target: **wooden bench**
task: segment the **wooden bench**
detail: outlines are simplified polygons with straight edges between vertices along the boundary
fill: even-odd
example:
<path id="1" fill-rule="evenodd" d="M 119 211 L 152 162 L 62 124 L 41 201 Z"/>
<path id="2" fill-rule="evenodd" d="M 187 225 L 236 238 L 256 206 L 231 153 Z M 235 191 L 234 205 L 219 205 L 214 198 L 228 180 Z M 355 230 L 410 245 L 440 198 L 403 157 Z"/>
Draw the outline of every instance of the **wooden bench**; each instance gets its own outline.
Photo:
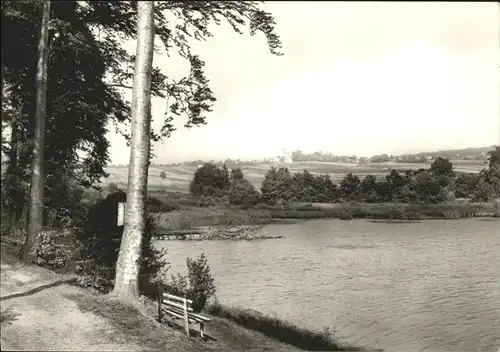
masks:
<path id="1" fill-rule="evenodd" d="M 182 297 L 173 295 L 160 291 L 158 294 L 158 309 L 159 321 L 161 324 L 163 311 L 174 318 L 175 318 L 184 320 L 184 324 L 186 335 L 190 337 L 189 328 L 189 323 L 198 323 L 200 326 L 200 336 L 204 338 L 204 324 L 211 321 L 211 319 L 195 313 L 191 307 L 193 301 Z"/>

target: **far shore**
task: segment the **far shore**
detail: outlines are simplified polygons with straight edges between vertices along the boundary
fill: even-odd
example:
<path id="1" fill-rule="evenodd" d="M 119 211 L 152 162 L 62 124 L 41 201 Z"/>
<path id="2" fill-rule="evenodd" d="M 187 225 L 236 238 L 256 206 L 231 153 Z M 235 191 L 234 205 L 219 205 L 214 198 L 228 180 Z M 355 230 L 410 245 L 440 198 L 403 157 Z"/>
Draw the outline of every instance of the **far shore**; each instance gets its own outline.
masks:
<path id="1" fill-rule="evenodd" d="M 158 231 L 166 231 L 189 230 L 207 227 L 216 227 L 250 225 L 263 225 L 277 223 L 292 224 L 309 219 L 339 219 L 343 220 L 364 219 L 388 222 L 414 221 L 437 219 L 488 218 L 500 218 L 500 203 L 496 202 L 482 203 L 458 203 L 424 204 L 377 203 L 338 203 L 334 204 L 312 203 L 291 203 L 284 205 L 258 205 L 257 207 L 245 209 L 233 207 L 207 207 L 201 208 L 193 207 L 181 210 L 168 212 L 157 212 L 152 215 L 155 220 Z"/>

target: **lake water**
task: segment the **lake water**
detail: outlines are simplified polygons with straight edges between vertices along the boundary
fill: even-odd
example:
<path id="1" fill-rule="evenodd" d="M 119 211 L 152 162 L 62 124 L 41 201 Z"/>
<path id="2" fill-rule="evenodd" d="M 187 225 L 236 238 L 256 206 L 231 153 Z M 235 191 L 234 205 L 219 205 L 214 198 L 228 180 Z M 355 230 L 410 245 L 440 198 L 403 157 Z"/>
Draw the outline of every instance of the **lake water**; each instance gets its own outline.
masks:
<path id="1" fill-rule="evenodd" d="M 334 328 L 341 341 L 357 345 L 381 348 L 385 351 L 497 351 L 500 347 L 500 221 L 475 219 L 426 221 L 419 223 L 374 223 L 367 220 L 344 221 L 336 220 L 310 220 L 298 224 L 268 225 L 261 231 L 264 235 L 283 235 L 283 239 L 256 241 L 159 241 L 157 245 L 168 247 L 173 272 L 186 273 L 185 258 L 205 253 L 216 281 L 218 298 L 221 302 L 277 315 L 305 327 L 321 329 L 324 325 Z"/>

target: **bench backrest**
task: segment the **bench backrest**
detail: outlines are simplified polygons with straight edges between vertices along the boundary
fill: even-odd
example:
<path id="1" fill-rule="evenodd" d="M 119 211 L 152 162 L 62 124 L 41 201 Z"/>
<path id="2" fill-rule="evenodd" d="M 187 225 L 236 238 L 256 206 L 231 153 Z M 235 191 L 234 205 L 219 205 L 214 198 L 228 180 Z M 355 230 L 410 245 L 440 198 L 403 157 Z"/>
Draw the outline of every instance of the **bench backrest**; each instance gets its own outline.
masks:
<path id="1" fill-rule="evenodd" d="M 193 301 L 186 298 L 162 292 L 159 294 L 161 294 L 162 304 L 173 307 L 181 309 L 187 308 L 187 311 L 192 312 L 193 310 L 191 307 Z"/>
<path id="2" fill-rule="evenodd" d="M 211 321 L 211 319 L 194 313 L 191 306 L 193 301 L 184 297 L 181 297 L 163 292 L 160 291 L 158 294 L 158 311 L 159 321 L 161 324 L 162 311 L 163 313 L 162 305 L 165 305 L 166 310 L 165 311 L 169 314 L 177 318 L 184 319 L 184 326 L 186 334 L 189 338 L 190 335 L 189 330 L 189 322 L 192 321 L 198 322 L 200 325 L 200 333 L 203 338 L 203 323 Z"/>

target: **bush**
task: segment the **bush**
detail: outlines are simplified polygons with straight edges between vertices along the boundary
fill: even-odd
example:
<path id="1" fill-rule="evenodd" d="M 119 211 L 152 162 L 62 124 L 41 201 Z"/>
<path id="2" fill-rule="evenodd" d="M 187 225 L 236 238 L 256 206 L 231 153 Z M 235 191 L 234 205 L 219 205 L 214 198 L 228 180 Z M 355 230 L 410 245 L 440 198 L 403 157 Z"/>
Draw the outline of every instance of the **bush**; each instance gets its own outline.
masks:
<path id="1" fill-rule="evenodd" d="M 164 290 L 175 295 L 184 296 L 193 301 L 192 306 L 194 312 L 200 312 L 205 306 L 209 299 L 215 295 L 216 290 L 215 281 L 212 275 L 204 253 L 203 253 L 195 260 L 188 258 L 186 260 L 188 270 L 188 274 L 187 278 L 179 274 L 171 276 L 171 281 L 163 286 Z"/>
<path id="2" fill-rule="evenodd" d="M 96 189 L 92 188 L 87 188 L 83 190 L 82 196 L 80 202 L 84 209 L 88 210 L 90 207 L 99 201 L 102 200 L 102 196 L 100 191 Z"/>
<path id="3" fill-rule="evenodd" d="M 235 181 L 236 180 L 242 180 L 244 177 L 243 173 L 241 169 L 242 168 L 231 169 L 231 174 L 230 176 L 231 180 Z"/>
<path id="4" fill-rule="evenodd" d="M 157 250 L 153 245 L 151 235 L 151 230 L 147 234 L 144 239 L 147 242 L 143 242 L 142 253 L 140 261 L 140 267 L 139 288 L 141 293 L 151 298 L 156 298 L 158 288 L 164 280 L 170 267 L 167 258 L 167 250 L 162 248 Z"/>
<path id="5" fill-rule="evenodd" d="M 212 196 L 207 196 L 203 195 L 199 197 L 197 205 L 199 207 L 207 207 L 223 205 L 226 203 L 225 198 L 226 197 Z"/>
<path id="6" fill-rule="evenodd" d="M 230 204 L 235 205 L 243 205 L 247 207 L 252 207 L 256 205 L 259 201 L 259 194 L 254 187 L 248 180 L 244 179 L 235 179 L 232 184 L 228 194 L 228 199 Z"/>
<path id="7" fill-rule="evenodd" d="M 282 168 L 276 169 L 272 166 L 266 174 L 261 187 L 261 200 L 265 203 L 271 205 L 276 204 L 276 201 L 283 200 L 291 200 L 297 192 L 293 178 L 288 168 Z"/>
<path id="8" fill-rule="evenodd" d="M 106 187 L 105 186 L 105 191 L 109 193 L 107 194 L 111 194 L 116 192 L 119 191 L 119 187 L 114 183 L 108 183 Z"/>
<path id="9" fill-rule="evenodd" d="M 59 231 L 53 230 L 43 231 L 36 236 L 34 244 L 29 254 L 33 257 L 35 262 L 37 265 L 51 269 L 60 269 L 66 266 L 72 257 L 73 255 L 73 250 L 68 242 L 72 237 L 70 230 L 61 230 Z"/>
<path id="10" fill-rule="evenodd" d="M 171 281 L 165 284 L 163 287 L 168 293 L 182 297 L 187 297 L 188 295 L 188 278 L 178 273 L 177 275 L 172 275 L 171 277 Z"/>
<path id="11" fill-rule="evenodd" d="M 447 158 L 439 157 L 434 160 L 430 167 L 431 172 L 435 174 L 436 175 L 451 175 L 453 172 L 453 164 Z"/>
<path id="12" fill-rule="evenodd" d="M 96 262 L 96 260 L 90 259 L 86 259 L 78 262 L 76 266 L 76 283 L 84 287 L 89 287 L 95 289 L 100 292 L 109 292 L 113 289 L 114 281 L 115 269 L 111 266 L 101 265 Z"/>
<path id="13" fill-rule="evenodd" d="M 178 210 L 180 210 L 180 205 L 176 204 L 165 203 L 155 197 L 148 197 L 146 201 L 146 208 L 148 213 L 157 213 L 170 212 Z"/>
<path id="14" fill-rule="evenodd" d="M 339 212 L 339 219 L 344 220 L 352 220 L 353 218 L 353 216 L 348 212 L 344 210 L 343 210 Z"/>
<path id="15" fill-rule="evenodd" d="M 195 196 L 221 196 L 226 193 L 230 186 L 229 172 L 224 164 L 222 169 L 211 163 L 206 163 L 195 171 L 193 178 L 190 184 L 190 193 Z"/>
<path id="16" fill-rule="evenodd" d="M 215 294 L 216 290 L 213 276 L 211 275 L 211 271 L 208 265 L 205 255 L 202 253 L 200 257 L 196 260 L 186 259 L 186 263 L 188 268 L 188 276 L 190 285 L 189 296 L 193 301 L 192 307 L 195 312 L 200 312 L 205 306 L 208 300 Z"/>
<path id="17" fill-rule="evenodd" d="M 401 207 L 397 208 L 390 209 L 387 213 L 388 219 L 395 220 L 405 220 L 406 218 L 405 209 Z"/>
<path id="18" fill-rule="evenodd" d="M 193 228 L 194 222 L 192 217 L 184 213 L 179 213 L 177 214 L 160 214 L 156 218 L 155 222 L 155 226 L 160 229 L 169 231 L 182 230 L 189 230 Z"/>
<path id="19" fill-rule="evenodd" d="M 406 210 L 405 215 L 405 220 L 423 220 L 423 216 L 416 211 L 414 210 Z"/>
<path id="20" fill-rule="evenodd" d="M 100 197 L 100 194 L 89 188 L 82 187 L 77 180 L 66 175 L 60 175 L 57 177 L 58 181 L 51 181 L 50 190 L 44 194 L 45 208 L 44 213 L 52 216 L 46 216 L 44 224 L 53 228 L 82 227 L 86 220 L 86 214 L 90 205 L 89 202 L 90 198 L 95 198 Z"/>
<path id="21" fill-rule="evenodd" d="M 460 219 L 461 217 L 460 213 L 456 211 L 446 211 L 441 215 L 446 219 Z"/>

